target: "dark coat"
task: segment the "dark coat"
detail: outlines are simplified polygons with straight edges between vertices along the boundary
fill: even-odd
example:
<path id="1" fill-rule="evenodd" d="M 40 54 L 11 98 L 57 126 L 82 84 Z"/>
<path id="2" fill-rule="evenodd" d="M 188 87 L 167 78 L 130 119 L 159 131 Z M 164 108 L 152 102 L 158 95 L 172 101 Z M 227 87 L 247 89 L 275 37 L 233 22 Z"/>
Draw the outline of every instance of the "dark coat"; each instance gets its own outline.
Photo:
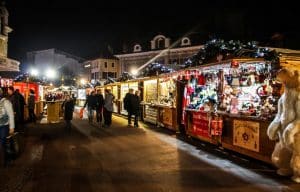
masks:
<path id="1" fill-rule="evenodd" d="M 102 94 L 98 94 L 96 95 L 97 101 L 97 110 L 102 110 L 104 105 L 104 98 Z"/>
<path id="2" fill-rule="evenodd" d="M 123 100 L 124 105 L 124 109 L 128 111 L 129 112 L 133 111 L 133 109 L 131 105 L 132 99 L 132 98 L 134 95 L 130 93 L 126 93 L 126 94 Z"/>
<path id="3" fill-rule="evenodd" d="M 34 111 L 35 105 L 35 98 L 34 94 L 30 94 L 29 98 L 28 99 L 28 107 L 29 109 L 33 109 Z"/>
<path id="4" fill-rule="evenodd" d="M 131 102 L 132 110 L 133 114 L 138 115 L 140 112 L 140 104 L 141 100 L 140 102 L 140 97 L 136 95 L 133 95 L 132 99 L 131 97 Z"/>
<path id="5" fill-rule="evenodd" d="M 87 104 L 88 108 L 91 108 L 95 110 L 97 107 L 97 96 L 95 95 L 89 95 L 87 98 L 86 102 L 85 102 L 84 106 L 85 108 Z"/>
<path id="6" fill-rule="evenodd" d="M 73 116 L 74 107 L 74 103 L 73 100 L 68 100 L 70 101 L 65 101 L 62 106 L 64 110 L 64 119 L 67 120 L 72 120 Z"/>

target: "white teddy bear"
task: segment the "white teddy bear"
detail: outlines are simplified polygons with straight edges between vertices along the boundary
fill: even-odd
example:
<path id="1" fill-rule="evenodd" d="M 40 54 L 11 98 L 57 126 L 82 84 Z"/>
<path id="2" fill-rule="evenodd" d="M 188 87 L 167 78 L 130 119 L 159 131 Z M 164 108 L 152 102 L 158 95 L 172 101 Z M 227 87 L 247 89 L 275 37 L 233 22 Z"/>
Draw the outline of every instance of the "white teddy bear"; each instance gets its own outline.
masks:
<path id="1" fill-rule="evenodd" d="M 284 84 L 284 93 L 280 98 L 278 102 L 278 111 L 276 116 L 269 126 L 267 132 L 268 137 L 272 140 L 279 140 L 276 144 L 272 156 L 272 162 L 278 167 L 277 174 L 287 176 L 292 175 L 293 171 L 291 167 L 291 159 L 293 154 L 291 144 L 288 147 L 287 143 L 293 143 L 293 140 L 285 139 L 290 137 L 290 133 L 294 133 L 295 129 L 295 125 L 300 120 L 300 116 L 297 114 L 300 108 L 296 109 L 296 105 L 298 100 L 299 90 L 299 76 L 297 72 L 291 72 L 285 69 L 278 71 L 277 79 Z M 288 129 L 290 131 L 284 131 Z"/>

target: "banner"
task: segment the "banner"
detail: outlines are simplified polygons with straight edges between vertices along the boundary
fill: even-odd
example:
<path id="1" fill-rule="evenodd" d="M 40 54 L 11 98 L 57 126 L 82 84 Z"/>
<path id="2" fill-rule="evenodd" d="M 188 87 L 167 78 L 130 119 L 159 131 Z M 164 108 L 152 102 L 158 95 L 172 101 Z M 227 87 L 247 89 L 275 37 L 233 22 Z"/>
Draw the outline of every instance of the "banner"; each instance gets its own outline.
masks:
<path id="1" fill-rule="evenodd" d="M 259 122 L 248 121 L 238 120 L 234 120 L 233 123 L 233 145 L 239 146 L 240 147 L 245 148 L 249 150 L 259 152 Z"/>

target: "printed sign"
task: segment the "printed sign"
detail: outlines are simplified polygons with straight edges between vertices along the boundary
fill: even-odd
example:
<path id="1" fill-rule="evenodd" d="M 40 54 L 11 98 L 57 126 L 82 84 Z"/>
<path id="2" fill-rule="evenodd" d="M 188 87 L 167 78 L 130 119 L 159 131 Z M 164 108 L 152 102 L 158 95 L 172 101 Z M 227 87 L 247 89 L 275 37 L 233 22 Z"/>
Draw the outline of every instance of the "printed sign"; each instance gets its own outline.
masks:
<path id="1" fill-rule="evenodd" d="M 86 90 L 84 89 L 78 89 L 78 97 L 76 98 L 81 99 L 83 100 L 86 99 Z"/>
<path id="2" fill-rule="evenodd" d="M 248 121 L 238 120 L 234 120 L 233 123 L 233 129 L 234 127 L 233 134 L 233 145 L 239 146 L 240 147 L 245 148 L 249 150 L 259 152 L 259 124 L 258 122 Z"/>

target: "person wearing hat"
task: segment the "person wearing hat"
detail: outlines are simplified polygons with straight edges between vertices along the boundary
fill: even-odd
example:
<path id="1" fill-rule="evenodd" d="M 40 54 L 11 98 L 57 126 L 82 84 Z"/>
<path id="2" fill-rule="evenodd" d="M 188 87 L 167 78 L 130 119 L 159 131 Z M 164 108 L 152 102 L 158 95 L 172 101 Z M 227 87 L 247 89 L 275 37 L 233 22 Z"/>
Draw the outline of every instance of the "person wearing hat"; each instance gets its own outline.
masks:
<path id="1" fill-rule="evenodd" d="M 14 120 L 14 113 L 13 108 L 11 102 L 7 99 L 6 99 L 2 88 L 0 88 L 0 144 L 0 153 L 2 153 L 4 158 L 4 165 L 6 166 L 8 162 L 8 159 L 5 154 L 4 149 L 6 138 L 9 134 L 13 134 L 14 132 L 15 125 Z"/>

